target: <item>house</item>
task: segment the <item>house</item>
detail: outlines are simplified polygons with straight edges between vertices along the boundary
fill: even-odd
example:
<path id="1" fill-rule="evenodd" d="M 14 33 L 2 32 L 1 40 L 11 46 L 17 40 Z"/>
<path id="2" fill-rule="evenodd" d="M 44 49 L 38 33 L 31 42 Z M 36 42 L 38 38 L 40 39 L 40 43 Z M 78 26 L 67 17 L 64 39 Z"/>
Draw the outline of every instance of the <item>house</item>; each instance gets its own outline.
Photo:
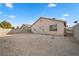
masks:
<path id="1" fill-rule="evenodd" d="M 31 30 L 29 29 L 30 25 L 28 24 L 23 24 L 20 28 L 22 33 L 23 32 L 29 32 Z"/>
<path id="2" fill-rule="evenodd" d="M 52 18 L 52 19 L 44 17 L 40 17 L 36 22 L 31 25 L 31 31 L 34 33 L 46 34 L 57 35 L 65 35 L 66 22 L 62 20 L 57 20 L 56 18 Z"/>
<path id="3" fill-rule="evenodd" d="M 23 25 L 11 30 L 8 34 L 12 34 L 19 33 L 26 33 L 30 31 L 29 27 L 31 26 L 27 24 L 23 24 Z"/>
<path id="4" fill-rule="evenodd" d="M 77 23 L 77 24 L 73 26 L 73 37 L 77 40 L 75 41 L 79 42 L 79 23 Z"/>

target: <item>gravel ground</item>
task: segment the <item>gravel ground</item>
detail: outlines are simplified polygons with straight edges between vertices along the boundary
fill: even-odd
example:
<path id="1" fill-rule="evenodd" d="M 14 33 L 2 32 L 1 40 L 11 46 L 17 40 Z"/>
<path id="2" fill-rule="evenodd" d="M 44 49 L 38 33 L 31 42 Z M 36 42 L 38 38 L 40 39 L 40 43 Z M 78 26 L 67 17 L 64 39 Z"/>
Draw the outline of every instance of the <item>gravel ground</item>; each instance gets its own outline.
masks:
<path id="1" fill-rule="evenodd" d="M 12 34 L 14 35 L 9 35 L 0 37 L 0 56 L 79 56 L 79 44 L 77 44 L 74 42 L 73 41 L 73 37 L 69 37 L 57 36 L 50 36 L 46 35 L 34 34 Z"/>

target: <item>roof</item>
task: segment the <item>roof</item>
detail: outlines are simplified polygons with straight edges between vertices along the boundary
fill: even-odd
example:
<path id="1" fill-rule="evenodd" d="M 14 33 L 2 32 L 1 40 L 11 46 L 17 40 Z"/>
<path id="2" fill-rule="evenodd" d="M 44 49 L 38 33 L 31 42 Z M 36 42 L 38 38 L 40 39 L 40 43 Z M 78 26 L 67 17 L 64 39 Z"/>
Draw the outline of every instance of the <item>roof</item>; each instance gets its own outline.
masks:
<path id="1" fill-rule="evenodd" d="M 31 27 L 37 22 L 41 19 L 52 20 L 52 21 L 55 20 L 53 21 L 63 22 L 66 27 L 66 21 L 61 20 L 56 18 L 52 18 L 40 17 L 39 19 L 30 26 Z"/>
<path id="2" fill-rule="evenodd" d="M 20 27 L 22 28 L 24 26 L 28 27 L 32 26 L 28 24 L 24 24 Z"/>

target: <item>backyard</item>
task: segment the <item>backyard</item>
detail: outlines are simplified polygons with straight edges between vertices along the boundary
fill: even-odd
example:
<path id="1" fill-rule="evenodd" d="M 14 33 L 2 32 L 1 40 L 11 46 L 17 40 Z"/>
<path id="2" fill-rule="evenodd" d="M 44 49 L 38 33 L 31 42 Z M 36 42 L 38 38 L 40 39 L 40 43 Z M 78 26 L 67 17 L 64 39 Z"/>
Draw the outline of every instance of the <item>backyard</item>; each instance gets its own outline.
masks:
<path id="1" fill-rule="evenodd" d="M 3 56 L 72 56 L 76 55 L 77 56 L 78 55 L 79 57 L 79 44 L 78 44 L 73 41 L 75 39 L 73 37 L 69 37 L 57 36 L 46 35 L 36 34 L 26 33 L 28 34 L 16 34 L 8 35 L 0 37 L 0 55 Z"/>

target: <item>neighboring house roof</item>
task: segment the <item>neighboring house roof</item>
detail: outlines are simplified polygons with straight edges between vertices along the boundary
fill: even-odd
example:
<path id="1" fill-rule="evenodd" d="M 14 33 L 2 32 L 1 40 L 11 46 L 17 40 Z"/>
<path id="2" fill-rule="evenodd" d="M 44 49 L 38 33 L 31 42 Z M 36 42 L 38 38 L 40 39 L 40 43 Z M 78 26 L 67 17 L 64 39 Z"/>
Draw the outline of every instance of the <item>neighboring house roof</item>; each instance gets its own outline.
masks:
<path id="1" fill-rule="evenodd" d="M 21 27 L 17 26 L 16 29 L 19 29 Z"/>
<path id="2" fill-rule="evenodd" d="M 21 28 L 25 26 L 26 27 L 30 27 L 32 25 L 27 24 L 23 24 L 21 27 Z"/>
<path id="3" fill-rule="evenodd" d="M 66 27 L 66 21 L 60 20 L 61 19 L 52 18 L 40 17 L 39 19 L 30 26 L 31 27 L 37 22 L 41 19 L 52 20 L 60 22 L 63 22 Z"/>

